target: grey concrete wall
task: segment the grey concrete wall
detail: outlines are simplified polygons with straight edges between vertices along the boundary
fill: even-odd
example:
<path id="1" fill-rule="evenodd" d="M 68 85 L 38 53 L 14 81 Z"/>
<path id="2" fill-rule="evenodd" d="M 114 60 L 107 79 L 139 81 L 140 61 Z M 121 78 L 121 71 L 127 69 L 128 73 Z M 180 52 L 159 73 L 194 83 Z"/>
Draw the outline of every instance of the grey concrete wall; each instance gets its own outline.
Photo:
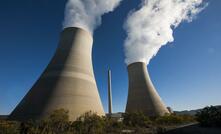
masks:
<path id="1" fill-rule="evenodd" d="M 169 112 L 163 103 L 161 99 L 153 85 L 149 76 L 147 69 L 146 64 L 141 62 L 137 62 L 129 65 L 127 69 L 128 69 L 129 83 L 129 87 L 128 98 L 126 108 L 126 112 L 130 113 L 137 112 L 143 112 L 145 115 L 150 116 L 161 116 L 165 114 L 165 113 L 169 113 Z"/>
<path id="2" fill-rule="evenodd" d="M 55 54 L 51 61 L 43 73 L 38 80 L 27 94 L 22 100 L 11 114 L 9 119 L 20 120 L 37 119 L 41 119 L 46 117 L 52 112 L 57 109 L 63 108 L 69 111 L 71 121 L 74 120 L 79 116 L 84 113 L 90 111 L 95 112 L 100 115 L 104 115 L 104 113 L 97 87 L 94 75 L 91 55 L 92 53 L 92 47 L 93 39 L 91 35 L 87 32 L 79 28 L 75 28 L 67 28 L 61 33 L 61 37 L 59 45 Z"/>

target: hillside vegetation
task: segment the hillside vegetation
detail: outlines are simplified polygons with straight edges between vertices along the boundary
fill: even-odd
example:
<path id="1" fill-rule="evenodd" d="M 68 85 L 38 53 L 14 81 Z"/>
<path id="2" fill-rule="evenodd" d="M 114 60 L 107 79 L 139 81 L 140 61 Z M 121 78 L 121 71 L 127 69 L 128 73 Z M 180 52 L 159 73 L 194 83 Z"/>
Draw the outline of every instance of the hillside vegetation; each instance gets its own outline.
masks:
<path id="1" fill-rule="evenodd" d="M 79 117 L 76 121 L 69 121 L 69 114 L 67 110 L 62 109 L 58 109 L 53 112 L 48 118 L 42 120 L 36 121 L 19 122 L 15 121 L 0 120 L 0 134 L 104 134 L 127 133 L 136 133 L 143 134 L 141 133 L 150 134 L 157 134 L 165 132 L 168 126 L 174 126 L 191 123 L 196 122 L 196 118 L 200 122 L 204 121 L 204 116 L 209 116 L 203 111 L 196 116 L 198 117 L 187 115 L 177 115 L 173 114 L 167 115 L 160 117 L 152 117 L 150 118 L 141 113 L 127 113 L 123 114 L 123 118 L 120 120 L 115 118 L 105 117 L 101 117 L 92 112 L 88 112 Z"/>

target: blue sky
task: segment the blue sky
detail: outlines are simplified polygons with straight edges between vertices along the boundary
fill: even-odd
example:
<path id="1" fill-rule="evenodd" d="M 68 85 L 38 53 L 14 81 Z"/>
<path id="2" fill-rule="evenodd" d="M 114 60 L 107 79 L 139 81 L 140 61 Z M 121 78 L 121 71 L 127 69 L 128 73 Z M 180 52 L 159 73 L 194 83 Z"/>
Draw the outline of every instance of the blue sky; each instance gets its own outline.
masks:
<path id="1" fill-rule="evenodd" d="M 200 13 L 192 23 L 182 23 L 178 28 L 174 30 L 174 42 L 163 47 L 156 56 L 151 61 L 148 67 L 152 80 L 155 86 L 166 105 L 170 106 L 175 110 L 194 109 L 203 107 L 207 105 L 214 105 L 221 104 L 221 8 L 221 0 L 207 0 L 210 4 L 204 11 Z M 59 1 L 45 0 L 43 1 L 29 0 L 18 1 L 16 0 L 10 1 L 0 1 L 0 114 L 8 114 L 12 111 L 22 98 L 32 86 L 41 74 L 53 55 L 57 46 L 59 39 L 59 35 L 62 29 L 62 23 L 64 16 L 64 9 L 66 1 Z M 140 1 L 124 0 L 118 8 L 113 12 L 103 16 L 103 22 L 101 26 L 97 28 L 94 34 L 94 41 L 93 56 L 94 70 L 100 94 L 105 111 L 107 111 L 107 71 L 108 67 L 112 69 L 113 81 L 113 112 L 124 111 L 127 98 L 128 82 L 126 66 L 124 62 L 124 58 L 123 45 L 126 34 L 123 29 L 123 25 L 127 15 L 130 10 L 137 7 Z"/>

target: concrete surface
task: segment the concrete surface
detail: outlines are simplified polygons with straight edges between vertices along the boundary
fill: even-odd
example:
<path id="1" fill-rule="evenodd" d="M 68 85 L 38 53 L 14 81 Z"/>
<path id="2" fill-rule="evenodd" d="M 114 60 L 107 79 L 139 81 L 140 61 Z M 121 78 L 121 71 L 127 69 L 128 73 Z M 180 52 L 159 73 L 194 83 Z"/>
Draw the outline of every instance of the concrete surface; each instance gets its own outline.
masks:
<path id="1" fill-rule="evenodd" d="M 137 62 L 129 65 L 127 69 L 128 69 L 129 83 L 129 87 L 128 98 L 126 108 L 126 112 L 130 113 L 137 112 L 143 112 L 145 115 L 150 116 L 161 116 L 169 112 L 163 103 L 161 99 L 153 85 L 149 76 L 147 69 L 146 64 L 141 62 Z"/>
<path id="2" fill-rule="evenodd" d="M 51 61 L 43 73 L 38 80 L 31 89 L 22 100 L 11 114 L 10 117 L 11 120 L 18 120 L 41 119 L 47 117 L 50 113 L 57 109 L 63 108 L 64 109 L 69 110 L 70 119 L 75 120 L 79 116 L 84 113 L 90 111 L 95 112 L 100 115 L 105 115 L 103 109 L 96 83 L 93 70 L 92 61 L 91 54 L 92 56 L 92 47 L 93 39 L 91 35 L 87 32 L 79 28 L 70 27 L 72 28 L 67 28 L 61 33 L 61 37 L 59 45 L 55 54 Z"/>

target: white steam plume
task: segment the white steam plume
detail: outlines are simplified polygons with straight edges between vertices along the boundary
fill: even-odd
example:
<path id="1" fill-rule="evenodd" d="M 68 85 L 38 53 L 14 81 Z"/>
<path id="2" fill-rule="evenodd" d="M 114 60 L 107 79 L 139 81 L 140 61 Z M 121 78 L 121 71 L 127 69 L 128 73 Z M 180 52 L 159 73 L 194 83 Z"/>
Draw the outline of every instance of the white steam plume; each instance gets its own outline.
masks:
<path id="1" fill-rule="evenodd" d="M 79 27 L 84 29 L 92 33 L 93 33 L 93 31 L 97 26 L 101 24 L 101 16 L 106 13 L 113 11 L 119 4 L 121 0 L 68 0 L 65 11 L 65 19 L 63 25 L 64 28 L 71 27 Z"/>
<path id="2" fill-rule="evenodd" d="M 148 64 L 152 57 L 155 56 L 161 47 L 169 42 L 173 42 L 174 38 L 173 37 L 173 29 L 177 27 L 181 22 L 185 20 L 189 22 L 193 19 L 193 17 L 205 8 L 207 4 L 202 4 L 204 0 L 143 0 L 143 2 L 140 9 L 129 14 L 129 15 L 125 24 L 125 29 L 128 35 L 125 41 L 124 45 L 126 58 L 125 62 L 128 65 L 135 62 L 144 62 Z"/>

